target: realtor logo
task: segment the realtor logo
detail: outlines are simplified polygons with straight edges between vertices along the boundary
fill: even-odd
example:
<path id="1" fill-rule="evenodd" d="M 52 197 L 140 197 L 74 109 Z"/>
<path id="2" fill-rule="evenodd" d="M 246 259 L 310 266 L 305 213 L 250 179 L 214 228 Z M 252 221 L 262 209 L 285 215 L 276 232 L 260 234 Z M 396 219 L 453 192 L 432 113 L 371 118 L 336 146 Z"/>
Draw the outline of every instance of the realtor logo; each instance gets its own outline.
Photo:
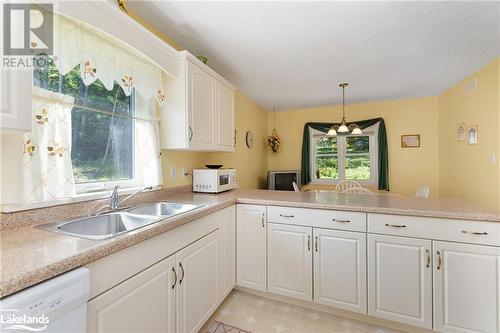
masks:
<path id="1" fill-rule="evenodd" d="M 3 48 L 4 55 L 19 56 L 37 55 L 41 54 L 52 55 L 53 49 L 53 4 L 30 4 L 10 3 L 3 5 L 3 41 L 4 39 Z"/>

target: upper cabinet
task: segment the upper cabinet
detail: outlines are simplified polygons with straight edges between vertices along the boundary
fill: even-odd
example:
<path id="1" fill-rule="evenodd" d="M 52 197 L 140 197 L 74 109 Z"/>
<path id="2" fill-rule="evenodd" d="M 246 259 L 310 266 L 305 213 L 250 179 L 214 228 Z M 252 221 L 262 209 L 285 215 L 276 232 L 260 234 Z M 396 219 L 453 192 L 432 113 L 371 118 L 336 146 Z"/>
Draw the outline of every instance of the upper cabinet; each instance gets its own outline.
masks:
<path id="1" fill-rule="evenodd" d="M 187 50 L 180 53 L 178 77 L 167 83 L 167 99 L 162 107 L 160 128 L 162 148 L 198 151 L 235 151 L 234 111 L 234 95 L 235 87 L 228 82 L 193 56 Z"/>
<path id="2" fill-rule="evenodd" d="M 0 72 L 0 88 L 1 92 L 0 105 L 0 128 L 2 133 L 10 131 L 31 131 L 31 98 L 26 98 L 26 94 L 31 95 L 32 85 L 32 70 L 22 69 L 2 69 Z"/>

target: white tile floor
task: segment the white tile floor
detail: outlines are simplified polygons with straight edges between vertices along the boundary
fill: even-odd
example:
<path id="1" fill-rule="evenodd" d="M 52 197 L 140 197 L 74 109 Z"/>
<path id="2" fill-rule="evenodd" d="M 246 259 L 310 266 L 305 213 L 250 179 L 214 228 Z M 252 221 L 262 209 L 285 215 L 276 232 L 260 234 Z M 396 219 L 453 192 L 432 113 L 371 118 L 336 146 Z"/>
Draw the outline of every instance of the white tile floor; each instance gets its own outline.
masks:
<path id="1" fill-rule="evenodd" d="M 227 330 L 216 322 L 221 322 L 238 328 L 242 330 L 254 333 L 283 333 L 281 332 L 312 333 L 334 332 L 343 333 L 399 333 L 399 331 L 380 327 L 322 312 L 311 310 L 297 306 L 280 302 L 234 290 L 221 305 L 207 323 L 200 331 L 201 333 L 240 332 L 239 330 L 227 328 Z"/>

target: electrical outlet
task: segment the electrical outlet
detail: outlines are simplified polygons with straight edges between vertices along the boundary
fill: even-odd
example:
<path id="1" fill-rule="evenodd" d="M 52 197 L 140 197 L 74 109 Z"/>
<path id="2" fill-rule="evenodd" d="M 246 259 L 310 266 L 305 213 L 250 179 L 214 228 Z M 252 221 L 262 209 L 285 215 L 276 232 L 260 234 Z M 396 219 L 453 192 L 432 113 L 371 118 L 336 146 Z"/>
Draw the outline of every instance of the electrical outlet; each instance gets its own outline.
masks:
<path id="1" fill-rule="evenodd" d="M 176 169 L 175 167 L 171 167 L 170 170 L 170 177 L 171 179 L 175 179 L 176 177 Z"/>
<path id="2" fill-rule="evenodd" d="M 495 165 L 496 163 L 496 154 L 494 153 L 489 156 L 489 160 L 490 164 Z"/>
<path id="3" fill-rule="evenodd" d="M 185 177 L 189 177 L 190 175 L 189 169 L 187 168 L 182 168 L 182 176 Z"/>

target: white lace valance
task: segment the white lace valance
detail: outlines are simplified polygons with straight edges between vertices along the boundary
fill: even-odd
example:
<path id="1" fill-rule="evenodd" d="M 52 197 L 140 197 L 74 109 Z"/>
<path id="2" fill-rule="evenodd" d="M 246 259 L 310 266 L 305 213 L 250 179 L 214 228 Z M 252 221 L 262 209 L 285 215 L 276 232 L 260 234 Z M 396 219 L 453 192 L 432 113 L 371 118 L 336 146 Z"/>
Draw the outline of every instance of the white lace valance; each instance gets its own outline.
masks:
<path id="1" fill-rule="evenodd" d="M 121 86 L 128 97 L 134 87 L 140 95 L 147 99 L 155 97 L 161 105 L 165 98 L 164 85 L 165 73 L 139 52 L 122 42 L 88 25 L 61 15 L 54 15 L 54 50 L 53 61 L 62 75 L 66 74 L 80 64 L 81 77 L 85 85 L 90 85 L 98 78 L 108 90 L 112 90 L 115 81 Z"/>

